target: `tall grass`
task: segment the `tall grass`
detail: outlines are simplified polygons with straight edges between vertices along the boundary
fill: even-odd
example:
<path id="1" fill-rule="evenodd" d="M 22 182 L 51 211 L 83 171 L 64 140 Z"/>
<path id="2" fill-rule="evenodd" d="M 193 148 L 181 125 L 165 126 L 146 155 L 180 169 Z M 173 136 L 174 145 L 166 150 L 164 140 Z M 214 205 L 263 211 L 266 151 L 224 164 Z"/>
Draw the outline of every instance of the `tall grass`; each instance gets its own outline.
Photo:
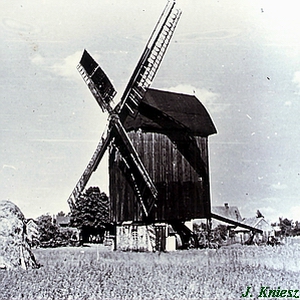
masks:
<path id="1" fill-rule="evenodd" d="M 39 262 L 43 264 L 43 268 L 26 271 L 0 271 L 0 299 L 122 299 L 240 299 L 247 286 L 253 286 L 253 299 L 258 295 L 261 286 L 280 287 L 284 289 L 296 289 L 299 285 L 300 271 L 298 267 L 298 262 L 300 258 L 300 248 L 295 246 L 265 247 L 250 246 L 200 250 L 179 251 L 171 253 L 148 253 L 114 252 L 108 251 L 105 247 L 77 248 L 35 249 L 35 254 Z"/>

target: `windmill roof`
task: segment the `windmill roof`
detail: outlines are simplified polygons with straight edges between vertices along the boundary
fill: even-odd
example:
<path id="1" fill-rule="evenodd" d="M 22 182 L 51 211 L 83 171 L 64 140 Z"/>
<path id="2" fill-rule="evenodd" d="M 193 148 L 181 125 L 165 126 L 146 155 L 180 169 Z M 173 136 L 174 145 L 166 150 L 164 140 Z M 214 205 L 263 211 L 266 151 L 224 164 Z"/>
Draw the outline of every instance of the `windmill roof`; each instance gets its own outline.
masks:
<path id="1" fill-rule="evenodd" d="M 131 116 L 127 116 L 125 120 L 124 125 L 127 131 L 140 129 L 152 132 L 163 132 L 166 130 L 179 130 L 178 124 L 183 125 L 183 129 L 190 131 L 190 133 L 196 136 L 207 136 L 216 133 L 216 129 L 208 112 L 204 106 L 194 95 L 190 95 L 166 91 L 154 89 L 148 89 L 139 106 L 139 112 L 135 118 Z M 160 115 L 173 121 L 163 124 L 157 121 L 157 116 Z"/>

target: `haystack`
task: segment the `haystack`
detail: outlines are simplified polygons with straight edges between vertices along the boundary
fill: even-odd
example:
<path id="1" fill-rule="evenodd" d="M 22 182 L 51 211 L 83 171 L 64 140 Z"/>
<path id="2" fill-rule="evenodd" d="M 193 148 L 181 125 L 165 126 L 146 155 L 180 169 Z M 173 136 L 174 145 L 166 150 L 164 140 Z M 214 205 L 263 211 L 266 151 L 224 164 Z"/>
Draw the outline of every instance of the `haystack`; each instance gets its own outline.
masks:
<path id="1" fill-rule="evenodd" d="M 26 228 L 26 221 L 24 216 L 20 209 L 16 205 L 9 201 L 5 200 L 0 201 L 0 269 L 12 269 L 21 268 L 25 269 L 32 268 L 36 268 L 40 266 L 36 261 L 29 244 L 28 244 Z"/>

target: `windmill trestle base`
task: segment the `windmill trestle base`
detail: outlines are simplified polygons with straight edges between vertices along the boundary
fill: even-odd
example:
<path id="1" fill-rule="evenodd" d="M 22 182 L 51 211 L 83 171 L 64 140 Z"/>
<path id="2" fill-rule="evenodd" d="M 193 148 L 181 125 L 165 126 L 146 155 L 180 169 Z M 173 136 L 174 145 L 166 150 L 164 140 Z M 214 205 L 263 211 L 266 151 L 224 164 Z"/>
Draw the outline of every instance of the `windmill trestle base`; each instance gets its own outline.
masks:
<path id="1" fill-rule="evenodd" d="M 177 234 L 169 224 L 165 223 L 157 223 L 145 225 L 146 224 L 135 224 L 131 222 L 123 222 L 123 225 L 116 225 L 115 250 L 124 251 L 148 252 L 163 251 L 174 251 L 182 246 L 182 242 L 179 234 Z"/>

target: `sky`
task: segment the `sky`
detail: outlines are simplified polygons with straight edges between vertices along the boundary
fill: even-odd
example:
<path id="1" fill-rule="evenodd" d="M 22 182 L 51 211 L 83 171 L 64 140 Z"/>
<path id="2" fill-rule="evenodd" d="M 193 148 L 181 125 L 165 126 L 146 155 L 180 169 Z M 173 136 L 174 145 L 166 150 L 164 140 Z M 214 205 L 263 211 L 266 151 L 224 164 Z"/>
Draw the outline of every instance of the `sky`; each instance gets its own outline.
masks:
<path id="1" fill-rule="evenodd" d="M 196 95 L 210 113 L 218 132 L 209 138 L 209 153 L 212 206 L 227 204 L 239 207 L 242 217 L 254 217 L 258 208 L 269 221 L 276 221 L 280 216 L 300 221 L 300 167 L 298 146 L 300 142 L 299 128 L 300 94 L 300 19 L 298 15 L 298 1 L 259 0 L 188 0 L 178 0 L 177 5 L 183 12 L 169 48 L 151 87 Z M 107 115 L 101 111 L 76 69 L 83 50 L 87 49 L 98 62 L 111 80 L 118 93 L 116 99 L 121 96 L 124 88 L 165 5 L 165 0 L 142 1 L 126 0 L 90 0 L 84 1 L 56 0 L 0 1 L 0 99 L 0 199 L 7 199 L 18 205 L 27 218 L 69 210 L 67 200 L 90 159 L 107 124 Z M 98 186 L 108 194 L 107 156 L 101 163 L 88 185 Z"/>

